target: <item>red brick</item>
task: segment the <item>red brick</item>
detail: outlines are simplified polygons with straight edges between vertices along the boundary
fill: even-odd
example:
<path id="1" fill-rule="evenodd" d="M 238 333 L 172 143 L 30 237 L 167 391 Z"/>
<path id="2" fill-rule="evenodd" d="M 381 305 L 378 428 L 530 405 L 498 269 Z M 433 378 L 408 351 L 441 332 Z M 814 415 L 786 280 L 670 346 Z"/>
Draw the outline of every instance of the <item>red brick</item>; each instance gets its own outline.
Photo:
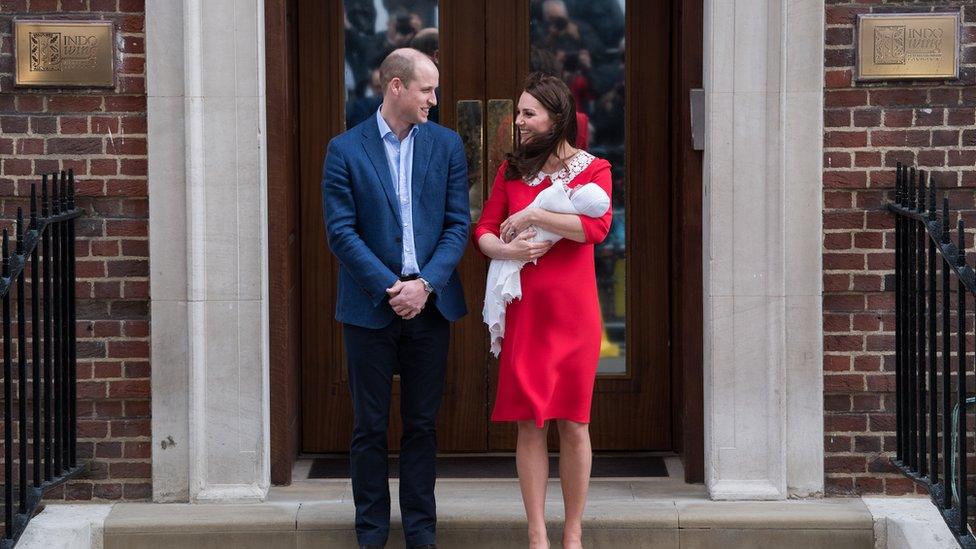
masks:
<path id="1" fill-rule="evenodd" d="M 865 90 L 846 89 L 844 90 L 831 90 L 825 92 L 824 103 L 826 107 L 849 107 L 866 105 L 868 95 Z"/>
<path id="2" fill-rule="evenodd" d="M 915 126 L 933 126 L 942 125 L 945 117 L 945 109 L 939 108 L 923 108 L 915 110 Z"/>
<path id="3" fill-rule="evenodd" d="M 948 150 L 948 166 L 973 166 L 976 162 L 976 150 Z"/>
<path id="4" fill-rule="evenodd" d="M 918 152 L 918 165 L 925 167 L 940 167 L 945 165 L 946 159 L 946 152 L 938 150 L 923 150 Z"/>
<path id="5" fill-rule="evenodd" d="M 140 419 L 138 420 L 123 420 L 111 422 L 111 431 L 113 437 L 150 437 L 150 424 L 148 419 Z"/>
<path id="6" fill-rule="evenodd" d="M 913 120 L 913 111 L 906 109 L 892 109 L 884 111 L 884 125 L 888 127 L 908 127 L 912 126 Z"/>
<path id="7" fill-rule="evenodd" d="M 827 131 L 825 134 L 825 140 L 824 142 L 826 147 L 863 147 L 867 146 L 868 134 L 864 131 Z"/>
<path id="8" fill-rule="evenodd" d="M 852 207 L 852 193 L 845 191 L 832 191 L 828 190 L 824 192 L 824 208 L 829 209 L 846 209 Z"/>
<path id="9" fill-rule="evenodd" d="M 835 189 L 844 188 L 862 188 L 866 187 L 867 181 L 867 173 L 862 171 L 825 171 L 823 177 L 823 184 L 825 188 Z"/>
<path id="10" fill-rule="evenodd" d="M 826 24 L 830 25 L 835 24 L 840 24 L 853 25 L 858 14 L 863 14 L 871 12 L 869 7 L 854 7 L 831 5 L 825 6 Z"/>
<path id="11" fill-rule="evenodd" d="M 841 414 L 827 413 L 825 416 L 825 432 L 862 432 L 866 430 L 867 426 L 867 420 L 866 416 L 858 414 Z"/>
<path id="12" fill-rule="evenodd" d="M 941 147 L 945 146 L 948 147 L 953 147 L 958 146 L 960 139 L 960 132 L 957 130 L 932 130 L 932 146 Z"/>
<path id="13" fill-rule="evenodd" d="M 824 355 L 824 369 L 827 371 L 846 371 L 850 370 L 850 355 Z"/>
<path id="14" fill-rule="evenodd" d="M 864 254 L 860 253 L 823 253 L 823 268 L 826 270 L 856 270 L 864 268 Z"/>
<path id="15" fill-rule="evenodd" d="M 880 152 L 872 151 L 857 151 L 855 154 L 854 166 L 859 167 L 877 167 L 881 166 L 881 162 L 882 160 Z"/>
<path id="16" fill-rule="evenodd" d="M 80 155 L 101 154 L 103 150 L 102 140 L 99 138 L 50 138 L 47 142 L 48 154 Z"/>
<path id="17" fill-rule="evenodd" d="M 116 462 L 110 464 L 110 476 L 114 479 L 141 478 L 149 478 L 151 475 L 151 464 L 144 462 Z"/>
<path id="18" fill-rule="evenodd" d="M 125 457 L 131 459 L 149 459 L 151 456 L 151 446 L 149 442 L 126 441 L 124 447 Z"/>
<path id="19" fill-rule="evenodd" d="M 843 292 L 851 289 L 850 279 L 850 275 L 845 273 L 846 274 L 824 274 L 823 278 L 824 292 Z"/>
<path id="20" fill-rule="evenodd" d="M 122 380 L 109 382 L 109 398 L 148 398 L 150 395 L 150 385 L 149 380 Z M 143 347 L 148 353 L 148 344 L 144 344 Z M 126 345 L 133 345 L 137 342 L 130 342 Z"/>
<path id="21" fill-rule="evenodd" d="M 126 415 L 130 418 L 137 418 L 142 417 L 147 418 L 151 417 L 151 404 L 149 400 L 124 400 Z"/>
<path id="22" fill-rule="evenodd" d="M 913 88 L 901 89 L 872 89 L 870 93 L 870 105 L 902 107 L 900 106 L 926 104 L 927 100 L 927 93 L 925 89 L 917 89 Z"/>
<path id="23" fill-rule="evenodd" d="M 118 483 L 108 483 L 106 484 L 100 483 L 93 485 L 93 497 L 97 499 L 110 500 L 116 500 L 121 499 L 123 495 L 122 484 Z"/>
<path id="24" fill-rule="evenodd" d="M 103 99 L 98 96 L 81 96 L 57 95 L 48 97 L 47 111 L 56 113 L 81 112 L 95 112 L 102 109 Z"/>
<path id="25" fill-rule="evenodd" d="M 95 415 L 100 418 L 105 419 L 115 419 L 123 417 L 123 407 L 122 402 L 116 401 L 107 401 L 101 400 L 94 402 L 95 406 Z"/>
<path id="26" fill-rule="evenodd" d="M 956 108 L 948 110 L 947 121 L 949 125 L 964 126 L 970 126 L 976 124 L 976 111 L 972 108 Z"/>
<path id="27" fill-rule="evenodd" d="M 828 70 L 825 74 L 825 88 L 846 88 L 851 85 L 852 71 L 849 69 L 841 69 L 839 70 Z"/>
<path id="28" fill-rule="evenodd" d="M 824 437 L 824 447 L 826 452 L 850 452 L 852 445 L 852 438 L 848 436 L 829 435 Z"/>
<path id="29" fill-rule="evenodd" d="M 129 197 L 140 196 L 148 196 L 147 182 L 143 180 L 109 180 L 106 184 L 106 194 L 109 196 L 125 196 Z"/>
<path id="30" fill-rule="evenodd" d="M 895 390 L 895 380 L 893 375 L 889 374 L 879 374 L 877 375 L 872 375 L 866 376 L 867 387 L 869 391 L 874 391 L 891 392 Z"/>
<path id="31" fill-rule="evenodd" d="M 65 489 L 65 499 L 75 501 L 91 500 L 92 496 L 92 484 L 74 482 L 70 482 Z"/>
<path id="32" fill-rule="evenodd" d="M 45 101 L 43 96 L 37 95 L 21 95 L 16 97 L 16 108 L 18 112 L 29 113 L 40 112 L 44 112 L 44 105 Z"/>
<path id="33" fill-rule="evenodd" d="M 881 131 L 871 131 L 871 144 L 874 146 L 908 146 L 913 147 L 928 146 L 930 143 L 930 136 L 928 131 L 920 130 L 901 130 Z"/>
<path id="34" fill-rule="evenodd" d="M 91 159 L 91 175 L 114 175 L 118 174 L 118 160 L 114 159 Z"/>
<path id="35" fill-rule="evenodd" d="M 854 370 L 858 371 L 869 372 L 867 371 L 876 372 L 881 370 L 881 362 L 880 357 L 872 355 L 862 355 L 854 357 Z"/>
<path id="36" fill-rule="evenodd" d="M 119 134 L 119 117 L 101 116 L 91 118 L 91 131 L 95 134 Z"/>
<path id="37" fill-rule="evenodd" d="M 145 220 L 106 220 L 105 226 L 106 232 L 106 236 L 137 236 L 148 237 L 148 226 Z"/>
<path id="38" fill-rule="evenodd" d="M 845 250 L 851 248 L 852 236 L 847 233 L 829 233 L 824 236 L 824 248 L 832 250 Z"/>
<path id="39" fill-rule="evenodd" d="M 44 153 L 44 139 L 24 138 L 19 138 L 17 141 L 17 155 L 39 155 Z"/>
<path id="40" fill-rule="evenodd" d="M 845 109 L 829 109 L 824 111 L 824 123 L 825 127 L 843 127 L 851 125 L 851 112 Z"/>
<path id="41" fill-rule="evenodd" d="M 829 473 L 853 473 L 864 472 L 866 469 L 866 461 L 864 457 L 858 456 L 839 456 L 829 455 L 824 458 L 825 471 Z"/>
<path id="42" fill-rule="evenodd" d="M 864 391 L 865 385 L 864 376 L 855 374 L 828 374 L 824 376 L 824 390 L 831 393 L 843 392 L 848 393 Z M 833 351 L 857 350 L 860 346 L 853 346 L 857 349 L 827 349 Z M 827 345 L 826 341 L 836 336 L 825 336 L 825 349 Z M 846 336 L 852 339 L 858 339 L 853 336 Z"/>
<path id="43" fill-rule="evenodd" d="M 138 176 L 143 176 L 147 175 L 148 171 L 147 161 L 144 159 L 131 159 L 127 158 L 121 160 L 121 175 Z"/>
<path id="44" fill-rule="evenodd" d="M 839 295 L 833 294 L 828 294 L 823 297 L 824 311 L 857 311 L 865 309 L 865 296 L 858 294 Z"/>
<path id="45" fill-rule="evenodd" d="M 152 495 L 152 486 L 148 483 L 125 483 L 123 486 L 123 497 L 126 499 L 149 499 Z"/>
<path id="46" fill-rule="evenodd" d="M 141 112 L 146 110 L 146 100 L 144 96 L 111 96 L 106 98 L 106 112 Z"/>
<path id="47" fill-rule="evenodd" d="M 122 457 L 122 443 L 118 442 L 100 442 L 95 445 L 95 457 L 102 458 L 118 458 Z"/>
<path id="48" fill-rule="evenodd" d="M 929 94 L 928 103 L 932 105 L 937 105 L 954 106 L 958 104 L 960 100 L 960 93 L 958 89 L 950 88 L 935 88 L 930 90 Z"/>
<path id="49" fill-rule="evenodd" d="M 881 125 L 882 115 L 882 111 L 879 109 L 875 109 L 858 109 L 853 111 L 853 125 L 857 127 L 876 127 Z"/>
<path id="50" fill-rule="evenodd" d="M 124 116 L 122 119 L 122 133 L 129 134 L 145 134 L 147 131 L 147 121 L 145 117 L 141 116 Z"/>

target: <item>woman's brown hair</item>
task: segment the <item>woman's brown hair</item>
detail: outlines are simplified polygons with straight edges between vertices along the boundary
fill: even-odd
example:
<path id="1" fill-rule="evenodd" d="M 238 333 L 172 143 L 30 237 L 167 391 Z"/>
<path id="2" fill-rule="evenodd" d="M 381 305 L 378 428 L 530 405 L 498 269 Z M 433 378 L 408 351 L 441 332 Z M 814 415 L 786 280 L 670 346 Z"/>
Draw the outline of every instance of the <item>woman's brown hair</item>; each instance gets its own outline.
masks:
<path id="1" fill-rule="evenodd" d="M 505 176 L 508 180 L 535 176 L 543 167 L 550 156 L 556 154 L 561 142 L 565 141 L 575 148 L 575 143 L 577 130 L 575 100 L 569 89 L 561 79 L 540 73 L 531 73 L 525 81 L 524 90 L 537 100 L 548 113 L 553 122 L 550 131 L 524 143 L 520 140 L 514 153 L 508 153 Z"/>

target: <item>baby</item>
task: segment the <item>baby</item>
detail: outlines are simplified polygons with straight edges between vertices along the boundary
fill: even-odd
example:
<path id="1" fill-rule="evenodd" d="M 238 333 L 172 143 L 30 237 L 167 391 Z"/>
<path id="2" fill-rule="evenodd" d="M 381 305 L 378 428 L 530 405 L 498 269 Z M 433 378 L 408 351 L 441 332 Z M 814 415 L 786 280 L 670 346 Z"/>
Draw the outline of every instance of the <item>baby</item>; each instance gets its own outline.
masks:
<path id="1" fill-rule="evenodd" d="M 520 272 L 526 261 L 493 259 L 490 263 L 486 284 L 483 318 L 489 329 L 491 351 L 496 357 L 500 354 L 505 328 L 505 309 L 512 300 L 521 298 L 522 293 L 521 289 Z M 588 183 L 571 189 L 559 184 L 554 184 L 540 192 L 528 207 L 536 207 L 555 213 L 577 214 L 595 218 L 603 216 L 610 207 L 610 197 L 598 184 Z M 535 242 L 550 241 L 554 243 L 563 237 L 538 227 L 532 226 L 537 234 L 529 240 Z"/>

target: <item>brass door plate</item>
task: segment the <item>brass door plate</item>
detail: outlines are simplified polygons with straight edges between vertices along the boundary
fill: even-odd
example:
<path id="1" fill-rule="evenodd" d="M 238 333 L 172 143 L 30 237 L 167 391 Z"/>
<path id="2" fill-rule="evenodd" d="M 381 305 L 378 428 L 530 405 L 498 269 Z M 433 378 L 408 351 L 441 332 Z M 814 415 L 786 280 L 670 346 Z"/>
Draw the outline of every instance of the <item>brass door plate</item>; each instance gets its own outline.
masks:
<path id="1" fill-rule="evenodd" d="M 15 86 L 114 87 L 114 66 L 115 62 L 114 27 L 112 21 L 90 21 L 14 20 Z"/>
<path id="2" fill-rule="evenodd" d="M 953 79 L 959 76 L 959 38 L 960 20 L 959 13 L 938 13 L 934 14 L 859 14 L 857 21 L 856 54 L 856 80 L 941 79 Z"/>

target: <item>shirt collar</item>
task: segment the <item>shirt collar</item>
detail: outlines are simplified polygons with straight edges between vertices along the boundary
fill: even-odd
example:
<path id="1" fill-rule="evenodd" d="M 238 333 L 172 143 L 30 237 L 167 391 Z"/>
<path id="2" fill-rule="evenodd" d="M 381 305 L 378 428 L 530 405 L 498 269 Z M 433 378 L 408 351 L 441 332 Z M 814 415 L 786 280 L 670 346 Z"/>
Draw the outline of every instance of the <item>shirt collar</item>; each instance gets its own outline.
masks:
<path id="1" fill-rule="evenodd" d="M 382 138 L 386 138 L 386 136 L 392 134 L 396 139 L 396 135 L 382 116 L 381 113 L 382 103 L 377 110 L 376 115 L 379 131 Z M 419 130 L 419 125 L 414 124 L 408 133 L 407 138 L 414 136 Z"/>

